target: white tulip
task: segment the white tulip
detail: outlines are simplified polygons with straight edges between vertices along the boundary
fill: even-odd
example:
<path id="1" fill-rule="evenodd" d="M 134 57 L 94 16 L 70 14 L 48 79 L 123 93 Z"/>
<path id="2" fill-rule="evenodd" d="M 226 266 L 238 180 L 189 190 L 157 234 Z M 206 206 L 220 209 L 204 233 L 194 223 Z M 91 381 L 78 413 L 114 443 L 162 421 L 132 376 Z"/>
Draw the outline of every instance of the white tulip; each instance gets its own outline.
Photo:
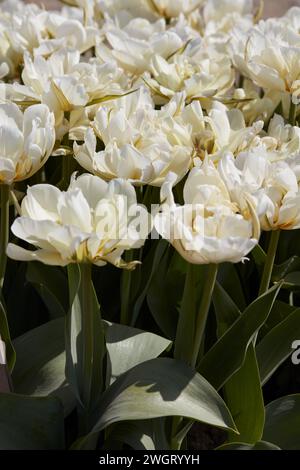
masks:
<path id="1" fill-rule="evenodd" d="M 185 124 L 181 118 L 181 114 L 184 104 L 184 95 L 177 95 L 170 103 L 159 111 L 156 110 L 147 90 L 142 88 L 137 92 L 113 101 L 100 109 L 96 115 L 93 127 L 86 132 L 84 144 L 80 145 L 74 144 L 74 155 L 78 162 L 87 170 L 106 179 L 124 178 L 137 185 L 148 184 L 155 186 L 161 186 L 165 178 L 170 171 L 177 174 L 177 181 L 183 178 L 190 168 L 193 145 L 191 135 L 191 126 Z M 97 152 L 97 141 L 96 136 L 101 140 L 105 148 Z"/>
<path id="2" fill-rule="evenodd" d="M 23 114 L 20 110 L 17 105 L 11 103 L 7 104 L 0 104 L 0 183 L 9 184 L 29 178 L 42 167 L 50 155 L 53 149 L 55 141 L 54 116 L 45 105 L 35 105 L 27 108 Z"/>
<path id="3" fill-rule="evenodd" d="M 199 38 L 189 43 L 183 52 L 180 51 L 168 59 L 161 56 L 161 54 L 154 56 L 151 61 L 151 74 L 145 73 L 145 80 L 157 96 L 158 102 L 161 97 L 165 100 L 173 97 L 176 92 L 185 92 L 187 97 L 188 102 L 198 98 L 208 98 L 225 94 L 232 87 L 235 78 L 234 73 L 230 59 L 224 54 L 220 54 L 215 50 L 211 49 L 207 50 Z"/>
<path id="4" fill-rule="evenodd" d="M 120 268 L 133 269 L 139 262 L 126 263 L 122 258 L 124 251 L 142 246 L 151 228 L 150 217 L 145 208 L 137 204 L 135 190 L 129 183 L 123 180 L 114 180 L 108 184 L 96 176 L 86 174 L 72 180 L 67 192 L 62 192 L 53 186 L 47 184 L 37 185 L 29 188 L 21 206 L 21 217 L 17 218 L 12 226 L 13 235 L 37 247 L 35 251 L 27 250 L 13 244 L 8 244 L 7 255 L 15 260 L 40 261 L 45 264 L 64 266 L 71 263 L 90 262 L 99 266 L 111 263 Z M 140 232 L 138 226 L 142 227 Z"/>
<path id="5" fill-rule="evenodd" d="M 156 230 L 173 245 L 183 258 L 194 264 L 218 264 L 224 262 L 230 262 L 237 263 L 243 260 L 258 242 L 260 234 L 259 222 L 249 195 L 239 195 L 241 205 L 232 201 L 225 185 L 214 165 L 205 161 L 201 168 L 195 168 L 191 171 L 184 188 L 184 206 L 176 206 L 172 193 L 172 176 L 162 187 L 161 196 L 163 203 L 161 212 L 155 216 L 154 222 Z"/>
<path id="6" fill-rule="evenodd" d="M 273 230 L 290 230 L 300 228 L 300 193 L 299 189 L 300 173 L 299 159 L 298 155 L 290 156 L 283 160 L 280 154 L 280 158 L 272 151 L 268 151 L 264 145 L 262 145 L 247 152 L 240 153 L 236 158 L 231 154 L 225 154 L 219 163 L 218 168 L 223 181 L 225 182 L 230 192 L 232 198 L 236 197 L 236 191 L 245 191 L 251 194 L 255 203 L 255 208 L 259 218 L 262 230 L 268 231 Z"/>

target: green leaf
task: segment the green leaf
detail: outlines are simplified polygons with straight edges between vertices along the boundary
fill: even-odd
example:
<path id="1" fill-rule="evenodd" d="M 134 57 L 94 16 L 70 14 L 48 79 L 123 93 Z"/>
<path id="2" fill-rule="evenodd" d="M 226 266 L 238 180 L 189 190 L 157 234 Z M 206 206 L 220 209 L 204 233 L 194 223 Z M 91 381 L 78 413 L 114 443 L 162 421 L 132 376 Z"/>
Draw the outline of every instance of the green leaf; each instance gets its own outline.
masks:
<path id="1" fill-rule="evenodd" d="M 74 397 L 66 381 L 65 372 L 65 348 L 64 325 L 64 319 L 60 318 L 49 322 L 28 332 L 14 340 L 14 345 L 16 350 L 17 358 L 16 364 L 12 376 L 15 391 L 20 394 L 40 397 L 52 395 L 60 399 L 63 405 L 66 417 L 74 408 L 76 403 Z"/>
<path id="2" fill-rule="evenodd" d="M 140 364 L 118 378 L 106 391 L 102 397 L 101 407 L 99 411 L 99 419 L 91 433 L 77 443 L 76 448 L 89 448 L 95 441 L 94 434 L 99 432 L 107 426 L 119 421 L 148 419 L 166 416 L 181 416 L 200 421 L 221 428 L 235 430 L 234 422 L 223 400 L 204 378 L 182 362 L 166 358 L 158 358 Z"/>
<path id="3" fill-rule="evenodd" d="M 266 419 L 263 437 L 264 440 L 271 442 L 285 450 L 299 450 L 300 446 L 300 394 L 294 394 L 296 395 L 291 395 L 280 398 L 267 405 L 266 410 Z"/>
<path id="4" fill-rule="evenodd" d="M 290 305 L 286 303 L 276 299 L 273 306 L 269 316 L 265 323 L 261 329 L 259 335 L 259 340 L 267 334 L 276 326 L 288 317 L 291 313 L 295 311 L 296 307 Z"/>
<path id="5" fill-rule="evenodd" d="M 170 448 L 165 436 L 164 423 L 163 419 L 157 418 L 159 419 L 143 420 L 129 421 L 117 423 L 110 427 L 108 440 L 105 441 L 104 447 L 107 449 L 111 449 L 111 443 L 115 442 L 119 442 L 122 448 L 125 443 L 135 450 L 151 450 L 162 449 L 166 450 Z"/>
<path id="6" fill-rule="evenodd" d="M 151 314 L 165 336 L 173 340 L 176 334 L 176 329 L 178 318 L 178 309 L 182 297 L 185 275 L 178 268 L 170 270 L 170 264 L 171 260 L 172 248 L 170 246 L 164 253 L 160 261 L 159 266 L 156 270 L 152 278 L 147 295 L 147 301 Z"/>
<path id="7" fill-rule="evenodd" d="M 300 257 L 298 256 L 293 256 L 283 263 L 283 264 L 279 265 L 275 265 L 273 269 L 272 278 L 273 282 L 278 282 L 284 278 L 287 274 L 291 273 L 300 269 Z"/>
<path id="8" fill-rule="evenodd" d="M 26 278 L 35 288 L 47 307 L 52 319 L 64 316 L 68 308 L 68 297 L 66 293 L 68 289 L 67 279 L 62 270 L 57 267 L 47 266 L 37 262 L 28 263 Z"/>
<path id="9" fill-rule="evenodd" d="M 131 91 L 121 94 L 115 94 L 103 96 L 102 97 L 96 98 L 91 101 L 86 105 L 87 107 L 92 106 L 96 104 L 99 104 L 114 100 L 119 99 L 125 96 L 135 93 L 138 90 L 136 89 L 132 90 L 129 90 Z"/>
<path id="10" fill-rule="evenodd" d="M 215 450 L 229 450 L 233 451 L 238 450 L 254 450 L 258 451 L 263 450 L 281 450 L 280 447 L 276 446 L 276 445 L 269 442 L 263 441 L 259 441 L 254 444 L 245 443 L 241 442 L 234 442 L 222 445 Z"/>
<path id="11" fill-rule="evenodd" d="M 168 243 L 164 240 L 159 240 L 155 249 L 154 256 L 149 259 L 152 268 L 148 271 L 146 266 L 147 262 L 143 262 L 143 267 L 142 274 L 147 270 L 147 275 L 147 279 L 145 283 L 144 288 L 140 294 L 135 302 L 133 310 L 132 322 L 133 326 L 136 322 L 141 310 L 143 303 L 146 298 L 151 283 L 154 275 L 160 265 L 161 260 L 166 251 L 168 247 Z M 152 256 L 152 251 L 150 253 Z"/>
<path id="12" fill-rule="evenodd" d="M 243 364 L 248 346 L 268 317 L 280 288 L 279 286 L 275 286 L 265 294 L 254 301 L 225 333 L 206 354 L 200 363 L 199 367 L 199 371 L 218 391 L 226 382 Z"/>
<path id="13" fill-rule="evenodd" d="M 232 299 L 218 282 L 216 282 L 212 298 L 214 306 L 217 323 L 217 334 L 219 338 L 223 335 L 234 322 L 240 317 L 241 313 L 240 311 Z"/>
<path id="14" fill-rule="evenodd" d="M 262 384 L 263 385 L 267 382 L 280 365 L 293 353 L 291 346 L 294 341 L 300 337 L 300 309 L 295 309 L 289 316 L 270 331 L 260 342 L 257 346 L 257 356 Z"/>
<path id="15" fill-rule="evenodd" d="M 240 441 L 254 444 L 261 439 L 263 432 L 265 416 L 264 403 L 258 367 L 254 347 L 252 343 L 248 347 L 244 363 L 240 369 L 227 381 L 224 388 L 224 392 L 227 404 L 235 421 L 235 423 L 240 434 L 239 436 L 233 435 L 229 435 L 229 441 L 234 442 Z"/>
<path id="16" fill-rule="evenodd" d="M 14 394 L 6 394 L 2 393 L 0 396 L 0 449 L 3 450 L 58 450 L 64 448 L 64 420 L 63 409 L 58 399 L 53 397 L 41 398 L 35 398 Z"/>
<path id="17" fill-rule="evenodd" d="M 229 263 L 224 263 L 219 266 L 218 277 L 218 281 L 223 288 L 242 312 L 245 309 L 247 305 L 243 288 L 239 274 L 238 274 L 236 265 Z"/>
<path id="18" fill-rule="evenodd" d="M 155 334 L 123 325 L 115 324 L 109 324 L 106 330 L 106 339 L 108 355 L 108 366 L 109 378 L 108 383 L 112 382 L 122 374 L 138 364 L 157 357 L 171 345 L 171 341 Z"/>
<path id="19" fill-rule="evenodd" d="M 16 356 L 14 348 L 11 340 L 9 328 L 7 320 L 7 316 L 6 309 L 3 297 L 1 287 L 0 289 L 0 339 L 5 343 L 7 364 L 9 371 L 12 371 L 15 364 Z"/>
<path id="20" fill-rule="evenodd" d="M 282 286 L 285 290 L 286 289 L 293 291 L 299 291 L 300 289 L 300 271 L 298 271 L 296 272 L 289 273 L 283 278 L 283 282 Z"/>
<path id="21" fill-rule="evenodd" d="M 266 254 L 262 247 L 260 245 L 256 245 L 256 247 L 252 250 L 251 255 L 253 258 L 255 262 L 255 263 L 258 267 L 259 268 L 263 268 L 265 264 L 266 258 Z"/>

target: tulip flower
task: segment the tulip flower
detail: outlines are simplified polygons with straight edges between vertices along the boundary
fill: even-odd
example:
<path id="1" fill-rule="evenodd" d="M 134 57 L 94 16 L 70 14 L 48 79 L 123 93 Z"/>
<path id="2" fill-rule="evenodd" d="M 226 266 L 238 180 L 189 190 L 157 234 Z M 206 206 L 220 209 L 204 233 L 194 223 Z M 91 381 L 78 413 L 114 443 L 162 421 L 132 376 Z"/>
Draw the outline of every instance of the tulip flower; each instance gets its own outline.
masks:
<path id="1" fill-rule="evenodd" d="M 237 263 L 244 260 L 258 242 L 260 234 L 259 222 L 253 206 L 253 201 L 249 195 L 238 195 L 237 201 L 232 201 L 229 192 L 214 165 L 205 161 L 201 168 L 194 168 L 190 173 L 184 188 L 184 206 L 176 206 L 172 192 L 172 174 L 162 187 L 161 196 L 163 203 L 161 212 L 154 219 L 155 227 L 158 232 L 171 243 L 184 259 L 193 264 L 219 264 L 225 262 Z"/>
<path id="2" fill-rule="evenodd" d="M 183 122 L 181 115 L 184 105 L 184 98 L 182 94 L 176 95 L 169 105 L 164 107 L 160 111 L 154 110 L 154 104 L 147 91 L 142 88 L 139 92 L 128 95 L 102 107 L 97 113 L 93 125 L 94 130 L 88 129 L 85 135 L 85 141 L 83 145 L 74 144 L 74 155 L 77 161 L 87 170 L 105 179 L 124 178 L 136 185 L 149 184 L 153 186 L 161 186 L 167 174 L 171 171 L 177 174 L 177 181 L 181 180 L 189 170 L 193 148 L 191 136 L 191 126 Z M 97 153 L 97 137 L 103 144 L 105 148 Z"/>
<path id="3" fill-rule="evenodd" d="M 53 186 L 46 184 L 37 185 L 29 188 L 21 206 L 21 217 L 17 218 L 11 228 L 15 236 L 36 247 L 36 251 L 31 251 L 12 244 L 8 245 L 7 254 L 13 259 L 25 261 L 40 261 L 45 264 L 65 266 L 71 263 L 92 263 L 98 266 L 102 266 L 109 263 L 121 268 L 132 269 L 136 266 L 137 262 L 126 263 L 122 258 L 123 251 L 142 246 L 151 228 L 147 211 L 141 206 L 137 205 L 135 190 L 129 183 L 123 180 L 116 180 L 106 183 L 96 176 L 86 174 L 76 178 L 74 177 L 67 191 L 63 192 Z M 137 232 L 134 224 L 137 216 L 143 229 L 142 236 Z"/>

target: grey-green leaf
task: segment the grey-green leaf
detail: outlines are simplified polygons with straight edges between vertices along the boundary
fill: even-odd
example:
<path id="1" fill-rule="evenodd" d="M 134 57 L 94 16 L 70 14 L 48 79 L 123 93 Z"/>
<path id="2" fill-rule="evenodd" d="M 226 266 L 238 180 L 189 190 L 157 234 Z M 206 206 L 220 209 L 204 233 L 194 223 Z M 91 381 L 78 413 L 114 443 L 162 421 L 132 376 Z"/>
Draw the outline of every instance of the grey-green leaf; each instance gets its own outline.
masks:
<path id="1" fill-rule="evenodd" d="M 247 348 L 253 338 L 267 319 L 280 288 L 279 286 L 275 286 L 264 295 L 255 300 L 226 332 L 207 353 L 202 360 L 199 366 L 199 371 L 217 390 L 221 388 L 232 375 L 240 368 L 244 361 Z"/>
<path id="2" fill-rule="evenodd" d="M 291 355 L 293 351 L 291 347 L 292 343 L 300 337 L 300 309 L 295 309 L 287 318 L 272 329 L 261 341 L 256 348 L 261 380 L 263 385 L 267 382 L 280 365 Z"/>
<path id="3" fill-rule="evenodd" d="M 254 444 L 245 443 L 241 442 L 234 442 L 227 444 L 225 444 L 217 448 L 216 450 L 229 450 L 233 451 L 234 450 L 263 450 L 261 451 L 270 450 L 281 450 L 280 447 L 276 446 L 276 445 L 269 442 L 263 441 L 259 441 Z"/>
<path id="4" fill-rule="evenodd" d="M 84 438 L 77 444 L 76 448 L 90 448 L 90 437 L 94 441 L 93 434 L 116 422 L 128 420 L 150 419 L 165 416 L 181 416 L 201 421 L 214 426 L 230 430 L 235 430 L 235 425 L 226 405 L 219 395 L 204 378 L 182 362 L 166 358 L 158 358 L 140 364 L 118 378 L 110 388 L 103 394 L 99 415 L 99 419 L 93 428 L 92 433 Z"/>
<path id="5" fill-rule="evenodd" d="M 13 394 L 0 394 L 0 450 L 59 450 L 64 448 L 64 418 L 62 405 L 59 400 L 53 397 L 41 398 L 36 398 Z"/>
<path id="6" fill-rule="evenodd" d="M 300 446 L 300 394 L 296 394 L 283 397 L 276 400 L 267 405 L 266 410 L 266 419 L 263 437 L 264 440 L 271 442 L 278 446 L 284 450 L 299 450 Z"/>
<path id="7" fill-rule="evenodd" d="M 108 370 L 110 373 L 109 383 L 113 382 L 119 376 L 133 367 L 143 362 L 157 357 L 171 345 L 171 341 L 155 334 L 119 324 L 110 324 L 106 330 L 106 337 L 108 356 Z"/>
<path id="8" fill-rule="evenodd" d="M 66 416 L 71 412 L 75 405 L 75 401 L 74 396 L 66 382 L 65 373 L 65 355 L 64 346 L 65 342 L 64 331 L 64 319 L 60 318 L 51 321 L 39 327 L 29 331 L 15 340 L 14 344 L 16 351 L 17 359 L 12 378 L 13 378 L 14 388 L 17 393 L 39 397 L 53 395 L 57 397 L 62 401 Z"/>

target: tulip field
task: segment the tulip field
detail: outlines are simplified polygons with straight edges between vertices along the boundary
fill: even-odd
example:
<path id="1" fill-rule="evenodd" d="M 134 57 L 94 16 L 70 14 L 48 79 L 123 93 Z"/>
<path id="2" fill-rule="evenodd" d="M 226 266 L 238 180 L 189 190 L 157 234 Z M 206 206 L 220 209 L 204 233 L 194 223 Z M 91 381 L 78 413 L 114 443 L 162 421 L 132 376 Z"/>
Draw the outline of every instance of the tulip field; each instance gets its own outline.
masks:
<path id="1" fill-rule="evenodd" d="M 242 0 L 64 0 L 55 11 L 18 0 L 1 0 L 0 7 L 0 450 L 82 450 L 111 451 L 300 450 L 300 7 L 295 4 L 280 18 L 266 18 L 262 1 Z"/>

